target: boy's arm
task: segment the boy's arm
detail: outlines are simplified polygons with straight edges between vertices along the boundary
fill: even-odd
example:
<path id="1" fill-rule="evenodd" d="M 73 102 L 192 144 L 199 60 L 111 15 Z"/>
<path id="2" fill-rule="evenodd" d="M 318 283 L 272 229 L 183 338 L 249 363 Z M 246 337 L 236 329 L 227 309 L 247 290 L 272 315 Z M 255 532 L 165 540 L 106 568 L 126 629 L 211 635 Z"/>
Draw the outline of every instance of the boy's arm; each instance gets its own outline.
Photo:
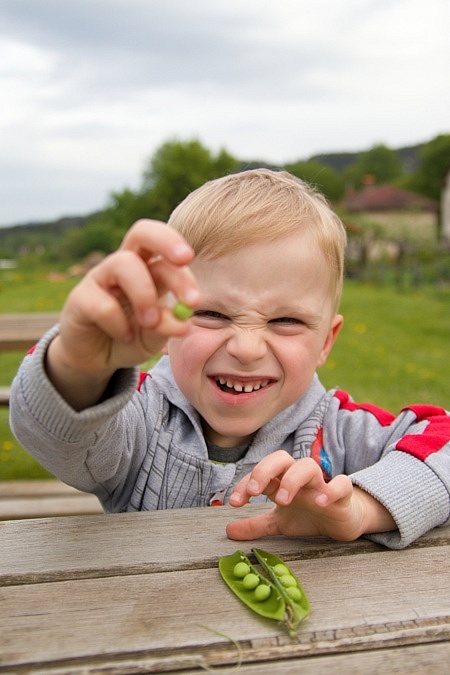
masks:
<path id="1" fill-rule="evenodd" d="M 143 462 L 138 449 L 146 447 L 145 439 L 140 437 L 146 432 L 140 416 L 139 400 L 135 405 L 128 405 L 136 391 L 138 380 L 138 369 L 126 369 L 117 372 L 109 389 L 110 397 L 99 405 L 77 412 L 61 397 L 48 378 L 44 368 L 44 361 L 48 346 L 57 334 L 59 327 L 55 327 L 43 336 L 32 353 L 27 355 L 21 364 L 11 387 L 10 426 L 17 439 L 40 464 L 63 481 L 85 491 L 93 492 L 104 501 L 123 477 L 126 463 Z"/>
<path id="2" fill-rule="evenodd" d="M 117 370 L 138 365 L 160 351 L 169 337 L 183 335 L 188 329 L 186 322 L 177 320 L 170 309 L 160 302 L 169 291 L 192 306 L 198 301 L 198 289 L 192 274 L 187 266 L 193 258 L 193 252 L 178 232 L 158 221 L 143 220 L 137 222 L 128 232 L 120 249 L 90 271 L 70 294 L 61 313 L 59 336 L 50 344 L 46 357 L 46 369 L 51 382 L 70 406 L 79 411 L 98 403 L 105 394 L 112 376 Z"/>
<path id="3" fill-rule="evenodd" d="M 269 484 L 262 475 L 262 491 L 278 504 L 264 524 L 261 519 L 258 526 L 275 529 L 275 523 L 296 536 L 310 536 L 320 532 L 336 539 L 352 539 L 363 534 L 391 548 L 403 548 L 430 529 L 444 523 L 449 518 L 450 466 L 450 416 L 445 410 L 430 406 L 414 406 L 403 411 L 398 418 L 372 406 L 357 406 L 347 399 L 335 397 L 334 404 L 339 411 L 340 423 L 330 425 L 335 431 L 334 438 L 330 429 L 324 435 L 326 448 L 339 446 L 345 450 L 348 475 L 338 474 L 326 486 L 321 480 L 321 472 L 314 469 L 315 462 L 309 458 L 295 463 L 293 459 L 281 466 L 261 465 L 269 474 Z M 232 495 L 229 502 L 239 507 L 255 492 L 248 476 L 237 487 L 237 495 Z M 280 504 L 280 492 L 288 472 L 289 498 L 298 490 L 288 509 Z M 240 535 L 249 524 L 230 524 L 229 536 Z M 306 476 L 306 461 L 311 463 L 313 481 Z M 327 507 L 320 512 L 317 508 L 320 504 Z M 297 469 L 290 469 L 291 463 L 297 465 Z"/>
<path id="4" fill-rule="evenodd" d="M 444 523 L 449 518 L 450 492 L 450 415 L 445 409 L 430 405 L 415 405 L 404 408 L 397 416 L 370 404 L 357 404 L 344 392 L 337 390 L 333 396 L 328 417 L 330 422 L 325 437 L 328 445 L 338 445 L 345 450 L 345 473 L 349 474 L 353 484 L 365 491 L 388 509 L 395 521 L 396 528 L 388 532 L 368 533 L 368 537 L 391 548 L 403 548 L 431 529 Z"/>

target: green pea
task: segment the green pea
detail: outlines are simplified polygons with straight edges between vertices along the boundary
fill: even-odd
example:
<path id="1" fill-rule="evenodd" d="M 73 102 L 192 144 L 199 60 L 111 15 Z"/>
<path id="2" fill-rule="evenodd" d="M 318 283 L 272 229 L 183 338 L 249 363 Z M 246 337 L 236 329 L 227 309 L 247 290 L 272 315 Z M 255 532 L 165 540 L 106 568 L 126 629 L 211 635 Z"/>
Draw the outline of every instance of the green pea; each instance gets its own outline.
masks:
<path id="1" fill-rule="evenodd" d="M 286 593 L 290 598 L 292 600 L 296 602 L 300 602 L 302 599 L 302 594 L 299 588 L 295 586 L 291 586 L 291 587 L 286 588 Z"/>
<path id="2" fill-rule="evenodd" d="M 243 578 L 250 573 L 250 566 L 246 563 L 242 561 L 238 563 L 237 563 L 233 569 L 233 572 L 236 578 Z"/>
<path id="3" fill-rule="evenodd" d="M 262 602 L 268 599 L 271 593 L 271 589 L 269 585 L 264 583 L 261 583 L 255 588 L 254 595 L 256 601 L 258 602 Z"/>
<path id="4" fill-rule="evenodd" d="M 186 320 L 192 316 L 193 312 L 192 308 L 179 300 L 172 309 L 173 315 L 178 319 L 183 321 Z"/>
<path id="5" fill-rule="evenodd" d="M 289 573 L 280 577 L 280 581 L 282 585 L 286 588 L 293 587 L 297 586 L 297 582 L 295 578 L 290 574 Z"/>
<path id="6" fill-rule="evenodd" d="M 260 582 L 260 580 L 259 576 L 253 573 L 248 573 L 243 579 L 243 584 L 244 588 L 248 590 L 252 590 L 256 588 Z"/>
<path id="7" fill-rule="evenodd" d="M 289 571 L 287 567 L 283 564 L 278 564 L 272 567 L 273 570 L 278 577 L 289 574 Z"/>

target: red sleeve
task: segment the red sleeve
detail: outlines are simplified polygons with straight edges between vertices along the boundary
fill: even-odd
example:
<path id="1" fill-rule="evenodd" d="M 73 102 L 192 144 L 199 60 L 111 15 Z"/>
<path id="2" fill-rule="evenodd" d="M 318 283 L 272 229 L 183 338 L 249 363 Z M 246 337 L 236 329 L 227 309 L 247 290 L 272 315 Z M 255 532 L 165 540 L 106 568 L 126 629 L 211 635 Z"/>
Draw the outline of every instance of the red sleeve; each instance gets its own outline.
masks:
<path id="1" fill-rule="evenodd" d="M 423 461 L 425 461 L 429 455 L 442 449 L 450 440 L 450 417 L 444 409 L 427 405 L 416 405 L 405 408 L 404 410 L 411 410 L 416 416 L 417 422 L 427 422 L 427 425 L 422 433 L 406 435 L 397 442 L 396 449 L 406 452 Z"/>
<path id="2" fill-rule="evenodd" d="M 416 416 L 416 423 L 425 423 L 425 427 L 421 432 L 414 434 L 407 434 L 397 441 L 394 449 L 408 453 L 424 462 L 429 455 L 442 449 L 450 440 L 450 415 L 445 409 L 430 405 L 412 405 L 403 408 L 401 412 L 411 411 Z M 337 390 L 334 395 L 339 401 L 339 409 L 346 410 L 352 412 L 363 410 L 373 415 L 381 426 L 388 426 L 393 423 L 396 418 L 392 413 L 369 403 L 357 404 L 351 401 L 349 394 L 341 390 Z"/>

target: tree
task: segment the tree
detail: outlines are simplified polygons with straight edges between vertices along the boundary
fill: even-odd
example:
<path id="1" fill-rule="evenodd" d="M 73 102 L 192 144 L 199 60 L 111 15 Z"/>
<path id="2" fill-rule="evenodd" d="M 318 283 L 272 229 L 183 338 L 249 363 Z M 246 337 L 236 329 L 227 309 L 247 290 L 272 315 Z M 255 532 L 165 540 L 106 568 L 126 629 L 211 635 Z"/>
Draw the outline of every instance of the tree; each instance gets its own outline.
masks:
<path id="1" fill-rule="evenodd" d="M 423 146 L 419 154 L 419 168 L 411 179 L 410 188 L 426 196 L 439 202 L 444 180 L 450 170 L 450 134 L 445 135 L 439 135 Z"/>
<path id="2" fill-rule="evenodd" d="M 403 172 L 403 167 L 402 162 L 395 151 L 382 144 L 379 144 L 360 154 L 356 162 L 347 168 L 345 172 L 345 176 L 347 184 L 351 184 L 355 189 L 359 188 L 363 185 L 365 176 L 371 175 L 376 184 L 390 183 L 399 178 Z"/>
<path id="3" fill-rule="evenodd" d="M 151 217 L 167 220 L 171 212 L 188 194 L 208 181 L 236 171 L 238 164 L 237 160 L 223 149 L 215 156 L 197 140 L 182 142 L 174 140 L 164 143 L 155 153 L 151 159 L 149 168 L 144 173 L 141 195 L 146 195 Z"/>
<path id="4" fill-rule="evenodd" d="M 344 193 L 344 180 L 336 171 L 314 160 L 307 160 L 285 165 L 285 169 L 303 180 L 315 186 L 329 201 L 337 201 L 341 199 Z"/>

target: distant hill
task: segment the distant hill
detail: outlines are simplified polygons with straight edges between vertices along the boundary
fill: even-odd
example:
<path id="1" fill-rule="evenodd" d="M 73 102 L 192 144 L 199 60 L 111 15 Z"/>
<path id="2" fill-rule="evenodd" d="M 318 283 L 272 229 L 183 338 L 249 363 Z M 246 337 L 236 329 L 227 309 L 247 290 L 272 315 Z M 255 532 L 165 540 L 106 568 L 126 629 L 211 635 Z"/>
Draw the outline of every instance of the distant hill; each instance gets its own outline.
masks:
<path id="1" fill-rule="evenodd" d="M 339 152 L 335 153 L 325 153 L 314 155 L 308 159 L 313 160 L 332 168 L 341 174 L 349 166 L 356 162 L 361 152 Z M 419 145 L 405 147 L 393 150 L 401 160 L 405 173 L 412 173 L 417 170 L 419 163 L 419 153 L 424 144 L 417 144 Z"/>
<path id="2" fill-rule="evenodd" d="M 60 218 L 54 221 L 32 222 L 10 226 L 0 227 L 0 258 L 5 257 L 15 257 L 19 251 L 32 250 L 37 250 L 41 247 L 60 240 L 62 235 L 71 230 L 81 228 L 92 216 L 92 214 L 88 216 L 69 216 Z"/>
<path id="3" fill-rule="evenodd" d="M 37 229 L 48 232 L 56 231 L 61 232 L 62 230 L 71 229 L 77 227 L 82 227 L 92 215 L 86 216 L 68 216 L 60 218 L 56 220 L 50 221 L 28 222 L 0 228 L 0 241 L 2 236 L 20 230 L 22 232 L 26 231 L 31 232 Z"/>

